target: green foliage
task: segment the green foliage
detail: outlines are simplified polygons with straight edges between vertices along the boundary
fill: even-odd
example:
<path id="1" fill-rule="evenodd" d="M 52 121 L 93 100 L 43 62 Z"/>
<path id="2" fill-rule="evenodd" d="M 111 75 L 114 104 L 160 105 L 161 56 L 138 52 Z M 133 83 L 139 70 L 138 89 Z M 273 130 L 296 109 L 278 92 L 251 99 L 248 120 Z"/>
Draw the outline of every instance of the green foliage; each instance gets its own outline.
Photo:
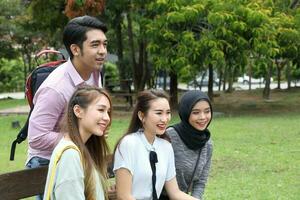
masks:
<path id="1" fill-rule="evenodd" d="M 38 31 L 42 33 L 44 42 L 49 44 L 49 46 L 58 47 L 62 47 L 62 35 L 63 29 L 68 20 L 68 19 L 64 14 L 65 5 L 65 1 L 61 0 L 57 0 L 47 1 L 47 3 L 43 0 L 36 0 L 31 2 L 28 8 L 28 12 L 29 16 L 30 26 L 34 31 Z"/>
<path id="2" fill-rule="evenodd" d="M 110 62 L 106 62 L 105 65 L 105 77 L 106 77 L 110 80 L 106 80 L 111 82 L 113 83 L 117 83 L 119 78 L 119 73 L 116 65 Z"/>
<path id="3" fill-rule="evenodd" d="M 16 51 L 14 47 L 13 49 L 14 44 L 13 40 L 14 34 L 15 28 L 16 30 L 15 18 L 21 13 L 22 13 L 20 5 L 20 0 L 0 0 L 0 58 L 6 58 L 10 59 L 15 58 L 18 56 Z"/>
<path id="4" fill-rule="evenodd" d="M 22 78 L 23 76 L 23 63 L 18 59 L 13 60 L 1 59 L 0 62 L 0 92 L 7 92 L 20 91 L 24 90 L 24 79 Z"/>

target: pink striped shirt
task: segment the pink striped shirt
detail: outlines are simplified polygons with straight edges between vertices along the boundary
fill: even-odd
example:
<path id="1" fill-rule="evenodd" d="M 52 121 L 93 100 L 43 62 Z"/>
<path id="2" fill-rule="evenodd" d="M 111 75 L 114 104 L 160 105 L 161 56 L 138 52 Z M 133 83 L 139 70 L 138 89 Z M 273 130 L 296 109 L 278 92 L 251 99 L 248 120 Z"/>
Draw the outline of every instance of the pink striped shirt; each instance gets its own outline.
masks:
<path id="1" fill-rule="evenodd" d="M 89 80 L 84 81 L 74 67 L 70 59 L 68 61 L 60 66 L 51 73 L 38 89 L 33 99 L 34 107 L 30 117 L 28 129 L 28 141 L 29 145 L 28 150 L 28 157 L 26 163 L 34 156 L 50 159 L 53 150 L 56 145 L 63 135 L 59 131 L 59 124 L 61 121 L 68 102 L 76 88 L 80 85 L 85 84 L 93 85 L 101 87 L 102 86 L 100 72 L 96 71 L 92 74 Z"/>

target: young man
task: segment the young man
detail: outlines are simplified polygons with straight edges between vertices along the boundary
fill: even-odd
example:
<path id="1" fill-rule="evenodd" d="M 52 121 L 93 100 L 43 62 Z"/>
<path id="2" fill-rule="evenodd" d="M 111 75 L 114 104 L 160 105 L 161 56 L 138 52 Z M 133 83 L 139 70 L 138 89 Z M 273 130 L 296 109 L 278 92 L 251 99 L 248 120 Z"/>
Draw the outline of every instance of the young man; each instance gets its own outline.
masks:
<path id="1" fill-rule="evenodd" d="M 105 33 L 107 30 L 106 25 L 94 17 L 87 16 L 83 16 L 72 19 L 65 27 L 63 35 L 63 41 L 66 49 L 70 56 L 67 62 L 63 64 L 53 71 L 49 76 L 42 84 L 36 93 L 33 100 L 34 106 L 29 122 L 28 135 L 29 148 L 26 164 L 27 168 L 34 168 L 49 164 L 49 160 L 54 147 L 62 136 L 58 127 L 64 113 L 67 104 L 71 96 L 77 87 L 84 84 L 92 85 L 102 87 L 100 71 L 107 55 L 107 40 Z"/>

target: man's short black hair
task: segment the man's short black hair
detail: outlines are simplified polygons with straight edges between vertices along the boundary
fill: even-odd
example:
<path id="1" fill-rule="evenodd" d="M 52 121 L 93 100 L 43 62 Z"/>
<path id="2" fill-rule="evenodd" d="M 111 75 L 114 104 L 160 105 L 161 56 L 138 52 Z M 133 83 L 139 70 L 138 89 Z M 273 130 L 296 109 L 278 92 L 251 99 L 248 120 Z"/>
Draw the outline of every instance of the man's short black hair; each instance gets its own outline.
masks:
<path id="1" fill-rule="evenodd" d="M 68 22 L 68 23 L 64 29 L 63 36 L 63 42 L 65 46 L 65 47 L 69 54 L 71 59 L 73 58 L 73 55 L 71 51 L 70 46 L 73 44 L 75 44 L 82 48 L 83 42 L 87 39 L 86 36 L 86 32 L 93 29 L 97 29 L 102 31 L 105 33 L 107 32 L 107 28 L 105 24 L 101 21 L 98 19 L 94 17 L 85 15 L 86 16 L 82 16 L 74 18 Z"/>

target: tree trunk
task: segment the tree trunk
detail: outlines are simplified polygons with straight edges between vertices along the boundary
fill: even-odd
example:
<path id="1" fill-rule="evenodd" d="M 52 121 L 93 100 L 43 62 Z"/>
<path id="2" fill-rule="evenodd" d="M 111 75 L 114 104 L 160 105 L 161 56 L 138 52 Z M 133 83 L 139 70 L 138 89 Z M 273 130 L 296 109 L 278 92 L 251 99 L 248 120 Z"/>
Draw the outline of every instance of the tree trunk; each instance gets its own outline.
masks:
<path id="1" fill-rule="evenodd" d="M 209 69 L 208 67 L 209 71 L 209 75 L 208 90 L 208 95 L 211 101 L 213 102 L 213 68 L 212 64 L 209 64 Z"/>
<path id="2" fill-rule="evenodd" d="M 268 66 L 268 70 L 266 74 L 265 81 L 266 81 L 265 83 L 265 87 L 263 91 L 263 98 L 266 99 L 270 99 L 270 82 L 272 74 L 272 62 L 270 62 Z"/>
<path id="3" fill-rule="evenodd" d="M 123 53 L 123 49 L 122 32 L 122 25 L 121 27 L 122 21 L 122 17 L 120 13 L 116 13 L 115 24 L 116 37 L 117 47 L 117 52 L 118 60 L 117 65 L 119 73 L 119 77 L 121 90 L 126 90 L 127 88 L 125 87 L 127 87 L 124 81 L 121 81 L 126 79 L 126 69 L 124 65 Z"/>
<path id="4" fill-rule="evenodd" d="M 139 89 L 139 85 L 138 76 L 139 76 L 137 72 L 138 68 L 138 66 L 136 62 L 135 53 L 134 41 L 133 36 L 132 22 L 131 15 L 131 11 L 130 9 L 127 15 L 128 27 L 128 40 L 130 51 L 132 65 L 133 75 L 133 79 L 134 87 L 138 93 Z"/>
<path id="5" fill-rule="evenodd" d="M 230 93 L 233 91 L 233 67 L 231 63 L 228 68 L 228 73 L 227 71 L 228 77 L 228 89 L 226 91 Z"/>
<path id="6" fill-rule="evenodd" d="M 276 58 L 275 61 L 277 69 L 277 89 L 281 89 L 281 83 L 280 85 L 281 79 L 281 72 L 282 66 L 278 61 Z"/>
<path id="7" fill-rule="evenodd" d="M 142 56 L 139 60 L 139 64 L 141 71 L 142 76 L 141 77 L 139 91 L 144 90 L 147 80 L 151 79 L 150 78 L 151 71 L 150 70 L 150 66 L 148 64 L 148 55 L 146 49 L 147 44 L 144 38 L 141 42 L 140 40 L 140 55 L 142 55 Z"/>
<path id="8" fill-rule="evenodd" d="M 177 109 L 178 105 L 178 87 L 177 87 L 178 85 L 177 74 L 175 70 L 171 69 L 170 74 L 170 105 L 172 109 Z"/>
<path id="9" fill-rule="evenodd" d="M 224 73 L 223 88 L 222 90 L 225 91 L 226 89 L 226 84 L 227 80 L 228 68 L 226 64 L 225 68 Z"/>
<path id="10" fill-rule="evenodd" d="M 221 91 L 222 82 L 223 76 L 223 70 L 220 70 L 219 73 L 219 80 L 218 87 L 218 91 Z"/>
<path id="11" fill-rule="evenodd" d="M 251 85 L 252 71 L 252 64 L 250 60 L 249 65 L 249 72 L 248 70 L 249 74 L 249 81 L 248 79 L 249 86 L 249 90 L 250 92 L 251 88 L 252 83 Z"/>
<path id="12" fill-rule="evenodd" d="M 293 9 L 297 7 L 297 4 L 299 4 L 300 0 L 293 0 L 290 5 L 290 7 L 289 5 L 290 9 Z"/>
<path id="13" fill-rule="evenodd" d="M 287 84 L 287 88 L 290 89 L 291 87 L 291 69 L 290 62 L 287 62 L 286 73 Z"/>

